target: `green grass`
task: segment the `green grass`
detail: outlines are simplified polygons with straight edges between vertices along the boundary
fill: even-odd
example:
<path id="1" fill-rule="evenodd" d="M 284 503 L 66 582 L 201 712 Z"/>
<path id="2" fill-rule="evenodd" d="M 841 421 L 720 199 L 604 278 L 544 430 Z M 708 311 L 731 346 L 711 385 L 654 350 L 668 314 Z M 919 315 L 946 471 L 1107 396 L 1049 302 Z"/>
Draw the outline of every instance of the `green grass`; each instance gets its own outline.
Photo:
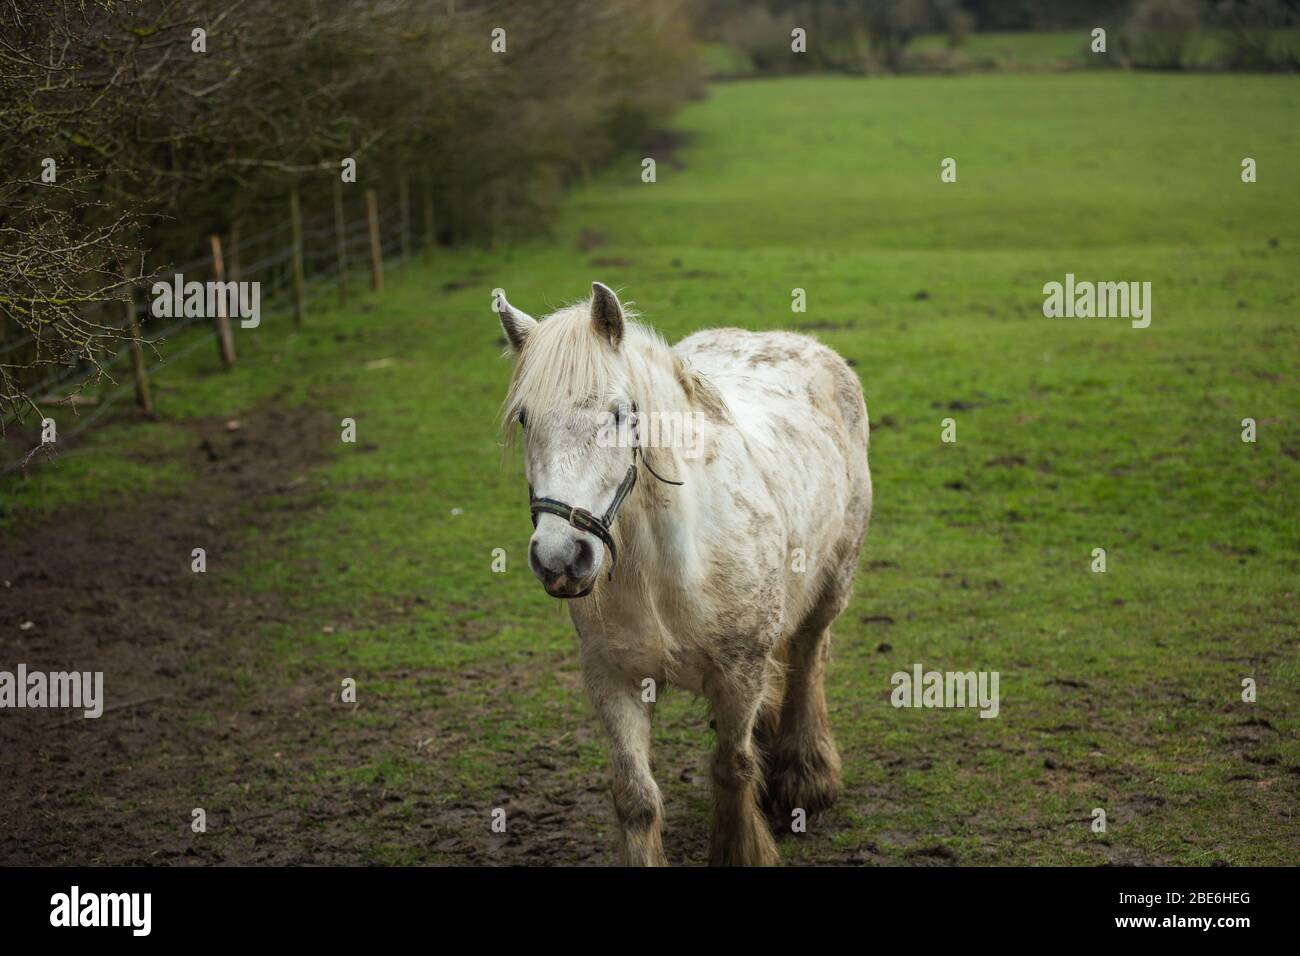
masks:
<path id="1" fill-rule="evenodd" d="M 1123 62 L 1126 39 L 1123 24 L 1101 21 L 1096 25 L 1107 30 L 1107 54 L 1092 52 L 1091 27 L 1067 31 L 1041 32 L 979 32 L 970 34 L 956 50 L 949 50 L 947 37 L 943 34 L 919 36 L 907 48 L 908 53 L 934 54 L 948 51 L 955 57 L 958 66 L 1018 70 L 1058 69 L 1084 66 L 1101 67 Z M 1191 35 L 1184 52 L 1183 69 L 1220 70 L 1230 54 L 1230 36 L 1221 29 L 1202 29 Z M 1272 30 L 1272 42 L 1279 52 L 1300 49 L 1300 30 Z"/>
<path id="2" fill-rule="evenodd" d="M 968 35 L 964 42 L 952 52 L 964 61 L 1010 69 L 1031 69 L 1077 65 L 1084 62 L 1089 50 L 1090 30 L 1080 29 L 1072 31 L 1044 32 L 978 32 Z M 949 50 L 948 37 L 942 34 L 920 36 L 907 47 L 909 53 L 936 53 Z"/>
<path id="3" fill-rule="evenodd" d="M 804 838 L 782 842 L 790 861 L 927 862 L 950 850 L 958 863 L 1294 863 L 1297 857 L 1300 510 L 1300 345 L 1294 316 L 1300 290 L 1297 83 L 1288 77 L 1073 74 L 760 81 L 720 86 L 680 117 L 682 169 L 661 156 L 656 184 L 642 184 L 634 156 L 573 196 L 553 239 L 501 252 L 448 252 L 396 279 L 372 311 L 318 311 L 302 334 L 273 321 L 238 339 L 245 363 L 221 376 L 204 350 L 161 379 L 163 424 L 108 427 L 80 455 L 2 488 L 12 522 L 96 495 L 108 502 L 139 482 L 141 455 L 164 458 L 180 418 L 237 412 L 263 401 L 325 403 L 359 423 L 359 445 L 342 447 L 322 471 L 317 503 L 259 537 L 232 586 L 281 595 L 295 622 L 249 637 L 293 673 L 352 673 L 366 682 L 377 727 L 423 702 L 451 746 L 423 761 L 408 760 L 406 733 L 332 767 L 333 740 L 320 740 L 320 779 L 370 780 L 483 805 L 514 783 L 517 755 L 574 731 L 572 779 L 599 776 L 604 750 L 577 681 L 575 641 L 564 610 L 545 596 L 525 567 L 529 523 L 519 458 L 502 456 L 494 418 L 508 375 L 490 302 L 495 286 L 534 315 L 584 295 L 595 278 L 614 286 L 672 340 L 707 325 L 808 329 L 856 363 L 875 425 L 871 448 L 877 505 L 852 605 L 837 624 L 827 693 L 846 771 L 843 801 Z M 676 694 L 660 709 L 659 765 L 673 827 L 704 827 L 707 791 L 678 779 L 682 766 L 703 767 L 709 739 L 700 703 Z M 890 675 L 919 661 L 928 668 L 1001 672 L 1001 717 L 982 721 L 972 711 L 906 711 L 889 707 Z M 1044 319 L 1041 286 L 1066 274 L 1152 282 L 1152 326 L 1136 331 L 1123 319 Z M 375 847 L 376 860 L 419 863 L 442 857 L 419 845 Z M 1258 160 L 1259 183 L 1240 182 L 1242 157 Z M 1241 678 L 1259 682 L 1258 703 L 1240 702 Z M 790 313 L 792 288 L 807 289 L 808 313 Z M 1260 422 L 1257 444 L 1240 441 L 1242 418 Z M 958 160 L 958 182 L 940 183 L 942 158 Z M 1107 809 L 1108 833 L 1089 830 L 1093 807 Z M 1107 574 L 1088 572 L 1096 547 L 1107 549 Z M 941 420 L 956 419 L 958 443 L 940 442 Z M 508 573 L 490 573 L 496 547 L 507 550 Z M 580 253 L 581 234 L 606 243 Z M 164 466 L 169 488 L 186 477 Z"/>

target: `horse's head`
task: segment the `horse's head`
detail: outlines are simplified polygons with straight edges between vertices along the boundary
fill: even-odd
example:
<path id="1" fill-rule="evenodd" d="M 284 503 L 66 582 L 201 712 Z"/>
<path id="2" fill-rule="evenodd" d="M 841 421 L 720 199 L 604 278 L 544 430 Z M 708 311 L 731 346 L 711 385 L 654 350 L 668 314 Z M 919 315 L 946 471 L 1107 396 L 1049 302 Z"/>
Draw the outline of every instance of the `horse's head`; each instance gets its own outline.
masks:
<path id="1" fill-rule="evenodd" d="M 529 566 L 549 595 L 562 598 L 582 597 L 591 591 L 614 544 L 612 506 L 621 505 L 635 479 L 635 408 L 646 408 L 663 387 L 672 387 L 672 356 L 660 338 L 629 319 L 614 291 L 595 282 L 591 301 L 557 311 L 539 322 L 509 304 L 502 293 L 493 303 L 517 362 L 502 413 L 508 436 L 514 436 L 515 421 L 523 428 L 525 461 L 535 527 L 529 546 Z"/>

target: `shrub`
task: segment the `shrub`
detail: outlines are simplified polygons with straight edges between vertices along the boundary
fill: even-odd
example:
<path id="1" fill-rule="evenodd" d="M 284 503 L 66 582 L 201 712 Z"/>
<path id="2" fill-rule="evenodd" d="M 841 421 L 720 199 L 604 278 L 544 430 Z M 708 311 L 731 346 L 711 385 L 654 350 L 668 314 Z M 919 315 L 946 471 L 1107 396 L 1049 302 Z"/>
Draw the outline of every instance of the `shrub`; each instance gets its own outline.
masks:
<path id="1" fill-rule="evenodd" d="M 911 40 L 929 29 L 934 19 L 932 7 L 929 0 L 869 0 L 865 9 L 867 24 L 871 39 L 872 58 L 892 70 L 898 69 L 902 63 L 904 50 Z"/>
<path id="2" fill-rule="evenodd" d="M 975 16 L 968 11 L 958 8 L 953 8 L 947 13 L 946 22 L 947 45 L 949 49 L 956 49 L 964 46 L 970 34 L 975 30 Z"/>
<path id="3" fill-rule="evenodd" d="M 1300 67 L 1300 55 L 1297 51 L 1295 37 L 1285 32 L 1296 27 L 1298 18 L 1295 10 L 1276 0 L 1225 0 L 1215 7 L 1213 18 L 1222 31 L 1223 65 L 1232 70 L 1273 71 L 1293 71 Z"/>
<path id="4" fill-rule="evenodd" d="M 1192 42 L 1202 23 L 1201 4 L 1196 0 L 1140 0 L 1126 24 L 1121 35 L 1121 51 L 1130 63 L 1138 67 L 1175 70 L 1185 67 Z"/>

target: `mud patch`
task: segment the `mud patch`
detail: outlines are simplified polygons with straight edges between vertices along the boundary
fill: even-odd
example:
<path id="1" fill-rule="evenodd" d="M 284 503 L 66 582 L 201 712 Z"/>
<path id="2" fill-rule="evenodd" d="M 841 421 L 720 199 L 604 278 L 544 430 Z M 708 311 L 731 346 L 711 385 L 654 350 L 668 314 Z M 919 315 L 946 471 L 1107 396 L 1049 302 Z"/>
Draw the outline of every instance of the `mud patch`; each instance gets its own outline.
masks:
<path id="1" fill-rule="evenodd" d="M 248 651 L 247 636 L 282 612 L 272 598 L 239 595 L 222 586 L 220 569 L 239 562 L 243 533 L 269 523 L 275 510 L 255 506 L 270 495 L 307 495 L 306 477 L 337 440 L 330 415 L 268 408 L 246 416 L 235 430 L 222 418 L 185 425 L 193 434 L 188 463 L 197 477 L 179 495 L 156 497 L 143 490 L 139 502 L 70 509 L 52 520 L 11 530 L 0 543 L 0 640 L 0 669 L 103 671 L 105 713 L 91 721 L 65 710 L 5 710 L 0 716 L 0 810 L 7 827 L 0 864 L 139 863 L 194 859 L 187 836 L 192 809 L 204 803 L 195 786 L 203 767 L 224 758 L 212 729 L 193 721 L 194 712 L 230 694 L 217 673 L 222 659 L 229 663 Z M 198 546 L 206 549 L 208 574 L 191 571 L 191 551 Z"/>

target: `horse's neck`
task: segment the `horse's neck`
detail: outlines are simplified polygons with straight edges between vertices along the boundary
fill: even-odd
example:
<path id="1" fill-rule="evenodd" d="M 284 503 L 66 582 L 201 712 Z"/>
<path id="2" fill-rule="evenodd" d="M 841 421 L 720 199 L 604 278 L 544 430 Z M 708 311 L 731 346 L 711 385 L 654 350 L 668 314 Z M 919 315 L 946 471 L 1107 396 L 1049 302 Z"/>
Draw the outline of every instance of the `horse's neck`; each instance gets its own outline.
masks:
<path id="1" fill-rule="evenodd" d="M 693 407 L 676 381 L 671 353 L 666 346 L 655 346 L 644 358 L 643 382 L 649 387 L 639 404 L 642 420 L 638 420 L 636 440 L 642 447 L 636 491 L 628 502 L 626 522 L 632 552 L 645 561 L 656 563 L 673 560 L 680 549 L 681 536 L 689 533 L 693 510 L 687 504 L 688 484 L 676 485 L 661 480 L 655 473 L 672 482 L 689 481 L 687 464 L 676 440 L 664 443 L 664 416 L 671 416 L 676 423 L 693 414 Z M 644 568 L 636 572 L 652 575 L 660 571 L 656 568 Z M 656 442 L 647 450 L 644 445 L 649 442 Z M 680 438 L 679 429 L 671 434 Z"/>
<path id="2" fill-rule="evenodd" d="M 697 517 L 690 495 L 694 490 L 694 483 L 679 449 L 666 447 L 657 449 L 653 467 L 663 478 L 683 484 L 672 484 L 657 478 L 645 461 L 639 462 L 638 493 L 634 498 L 629 524 L 631 552 L 638 556 L 636 560 L 646 563 L 643 572 L 648 576 L 670 572 L 683 560 L 683 545 L 693 536 L 693 524 Z"/>

